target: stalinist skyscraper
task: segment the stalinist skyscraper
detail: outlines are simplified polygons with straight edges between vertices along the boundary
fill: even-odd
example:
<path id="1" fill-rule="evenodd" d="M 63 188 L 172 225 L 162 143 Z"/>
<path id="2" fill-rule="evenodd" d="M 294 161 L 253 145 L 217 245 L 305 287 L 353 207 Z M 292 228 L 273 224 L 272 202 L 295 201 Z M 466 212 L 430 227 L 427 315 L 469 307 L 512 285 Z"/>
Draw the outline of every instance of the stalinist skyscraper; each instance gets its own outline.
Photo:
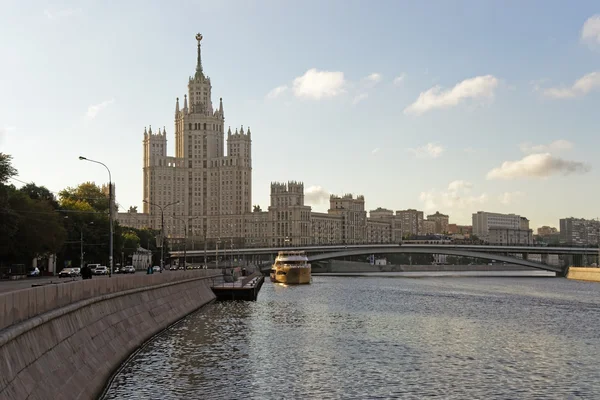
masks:
<path id="1" fill-rule="evenodd" d="M 251 138 L 250 128 L 226 129 L 223 99 L 219 99 L 218 107 L 213 108 L 211 79 L 203 70 L 201 49 L 202 35 L 197 33 L 197 61 L 195 73 L 188 79 L 188 92 L 181 101 L 177 98 L 174 112 L 175 156 L 167 156 L 167 129 L 144 129 L 143 182 L 143 193 L 144 205 L 143 214 L 138 214 L 138 219 L 146 218 L 147 224 L 156 230 L 161 228 L 161 208 L 164 216 L 165 234 L 180 238 L 184 237 L 186 223 L 189 230 L 188 235 L 201 236 L 205 234 L 210 238 L 225 237 L 244 238 L 244 214 L 251 212 L 252 188 Z"/>

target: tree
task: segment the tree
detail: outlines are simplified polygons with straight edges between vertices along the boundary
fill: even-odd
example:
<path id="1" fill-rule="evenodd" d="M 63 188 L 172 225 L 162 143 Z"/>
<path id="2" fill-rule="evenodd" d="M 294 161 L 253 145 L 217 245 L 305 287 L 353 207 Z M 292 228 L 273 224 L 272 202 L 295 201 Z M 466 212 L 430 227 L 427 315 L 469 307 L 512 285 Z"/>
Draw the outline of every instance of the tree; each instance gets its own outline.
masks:
<path id="1" fill-rule="evenodd" d="M 109 208 L 108 193 L 105 193 L 102 188 L 91 182 L 85 182 L 74 188 L 69 187 L 59 192 L 59 195 L 61 204 L 66 201 L 80 201 L 88 203 L 95 211 L 102 212 L 107 212 Z"/>
<path id="2" fill-rule="evenodd" d="M 7 260 L 13 262 L 27 262 L 36 257 L 55 253 L 59 251 L 63 245 L 66 233 L 62 223 L 61 217 L 47 201 L 32 199 L 22 192 L 14 189 L 9 192 L 8 202 L 12 212 L 13 221 L 16 220 L 17 229 L 2 241 L 0 253 L 5 255 Z"/>
<path id="3" fill-rule="evenodd" d="M 59 193 L 60 201 L 60 207 L 68 237 L 68 241 L 58 256 L 61 263 L 71 260 L 79 260 L 81 256 L 82 238 L 83 237 L 84 262 L 108 264 L 109 242 L 108 196 L 103 193 L 101 188 L 92 183 L 86 182 L 74 188 L 66 188 Z M 115 249 L 118 249 L 116 242 L 119 236 L 115 233 Z"/>
<path id="4" fill-rule="evenodd" d="M 12 165 L 12 156 L 0 152 L 0 184 L 5 184 L 8 180 L 10 178 L 17 175 L 17 171 Z"/>
<path id="5" fill-rule="evenodd" d="M 29 183 L 19 189 L 21 192 L 26 194 L 30 198 L 34 200 L 39 200 L 48 202 L 56 210 L 59 206 L 55 196 L 50 190 L 43 186 L 38 186 L 33 183 Z"/>
<path id="6" fill-rule="evenodd" d="M 140 239 L 138 235 L 133 230 L 128 230 L 121 234 L 123 246 L 122 251 L 126 260 L 129 255 L 134 253 L 139 248 L 140 244 Z"/>

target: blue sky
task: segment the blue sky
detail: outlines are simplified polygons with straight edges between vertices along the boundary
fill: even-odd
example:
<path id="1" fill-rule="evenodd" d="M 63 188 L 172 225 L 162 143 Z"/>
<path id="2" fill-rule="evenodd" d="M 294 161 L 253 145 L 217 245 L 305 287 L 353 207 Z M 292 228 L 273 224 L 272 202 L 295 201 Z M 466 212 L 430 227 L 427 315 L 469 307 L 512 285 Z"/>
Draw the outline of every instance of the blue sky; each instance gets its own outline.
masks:
<path id="1" fill-rule="evenodd" d="M 569 216 L 593 218 L 599 217 L 600 77 L 600 7 L 596 1 L 411 2 L 389 1 L 185 1 L 175 3 L 133 0 L 121 3 L 93 1 L 4 1 L 0 7 L 0 108 L 0 151 L 12 154 L 22 180 L 36 182 L 56 191 L 89 180 L 105 183 L 107 173 L 100 166 L 76 160 L 79 154 L 107 163 L 112 171 L 120 206 L 142 205 L 142 142 L 144 126 L 166 127 L 172 150 L 175 99 L 186 93 L 187 77 L 195 72 L 195 33 L 203 33 L 203 68 L 213 81 L 213 103 L 223 96 L 227 125 L 251 127 L 253 138 L 253 203 L 268 206 L 270 181 L 299 180 L 305 182 L 307 197 L 317 211 L 326 210 L 328 193 L 365 194 L 368 210 L 381 206 L 395 210 L 410 208 L 449 213 L 451 222 L 469 223 L 472 211 L 516 212 L 529 218 L 533 226 L 558 225 L 558 218 Z"/>

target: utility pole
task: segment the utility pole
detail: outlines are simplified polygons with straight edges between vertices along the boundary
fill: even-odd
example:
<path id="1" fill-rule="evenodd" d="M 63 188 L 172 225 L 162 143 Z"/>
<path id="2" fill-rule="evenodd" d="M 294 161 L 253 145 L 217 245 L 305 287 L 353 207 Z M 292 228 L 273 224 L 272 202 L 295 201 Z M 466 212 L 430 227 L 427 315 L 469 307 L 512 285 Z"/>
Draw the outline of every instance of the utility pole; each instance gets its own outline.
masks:
<path id="1" fill-rule="evenodd" d="M 207 263 L 207 228 L 205 223 L 203 228 L 204 230 L 204 265 L 207 269 L 208 268 Z"/>
<path id="2" fill-rule="evenodd" d="M 98 161 L 92 160 L 82 156 L 79 156 L 79 160 L 83 160 L 99 164 L 105 167 L 108 172 L 109 176 L 109 228 L 110 232 L 109 245 L 109 261 L 110 269 L 109 276 L 112 276 L 113 270 L 113 218 L 112 201 L 113 197 L 111 172 L 109 168 L 103 163 Z"/>
<path id="3" fill-rule="evenodd" d="M 83 242 L 83 227 L 81 227 L 80 232 L 80 268 L 83 268 L 84 259 Z"/>
<path id="4" fill-rule="evenodd" d="M 153 203 L 147 200 L 143 200 L 143 202 L 148 204 L 154 206 L 158 207 L 161 213 L 161 237 L 160 244 L 161 250 L 160 271 L 162 274 L 164 267 L 164 211 L 167 207 L 181 203 L 178 201 L 163 206 Z"/>

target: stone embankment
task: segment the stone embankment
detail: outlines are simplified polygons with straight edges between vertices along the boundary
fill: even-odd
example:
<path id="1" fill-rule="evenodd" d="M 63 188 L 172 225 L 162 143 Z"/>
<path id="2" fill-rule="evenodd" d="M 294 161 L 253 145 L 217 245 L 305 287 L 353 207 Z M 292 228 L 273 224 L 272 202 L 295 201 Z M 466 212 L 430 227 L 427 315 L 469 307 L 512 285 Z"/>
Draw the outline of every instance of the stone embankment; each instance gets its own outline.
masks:
<path id="1" fill-rule="evenodd" d="M 596 267 L 570 267 L 567 274 L 567 278 L 569 279 L 587 281 L 596 282 L 600 282 L 600 268 Z"/>
<path id="2" fill-rule="evenodd" d="M 473 271 L 524 271 L 531 270 L 531 268 L 515 265 L 422 265 L 370 265 L 369 263 L 352 261 L 338 260 L 332 260 L 326 263 L 323 263 L 319 266 L 313 266 L 312 272 L 317 274 L 320 273 L 356 273 L 379 272 L 450 272 Z"/>
<path id="3" fill-rule="evenodd" d="M 194 271 L 175 271 L 150 275 L 116 276 L 109 279 L 95 279 L 38 287 L 0 294 L 0 399 L 95 399 L 101 392 L 111 375 L 131 353 L 154 335 L 216 298 L 210 289 L 211 278 L 216 272 L 209 270 Z"/>

